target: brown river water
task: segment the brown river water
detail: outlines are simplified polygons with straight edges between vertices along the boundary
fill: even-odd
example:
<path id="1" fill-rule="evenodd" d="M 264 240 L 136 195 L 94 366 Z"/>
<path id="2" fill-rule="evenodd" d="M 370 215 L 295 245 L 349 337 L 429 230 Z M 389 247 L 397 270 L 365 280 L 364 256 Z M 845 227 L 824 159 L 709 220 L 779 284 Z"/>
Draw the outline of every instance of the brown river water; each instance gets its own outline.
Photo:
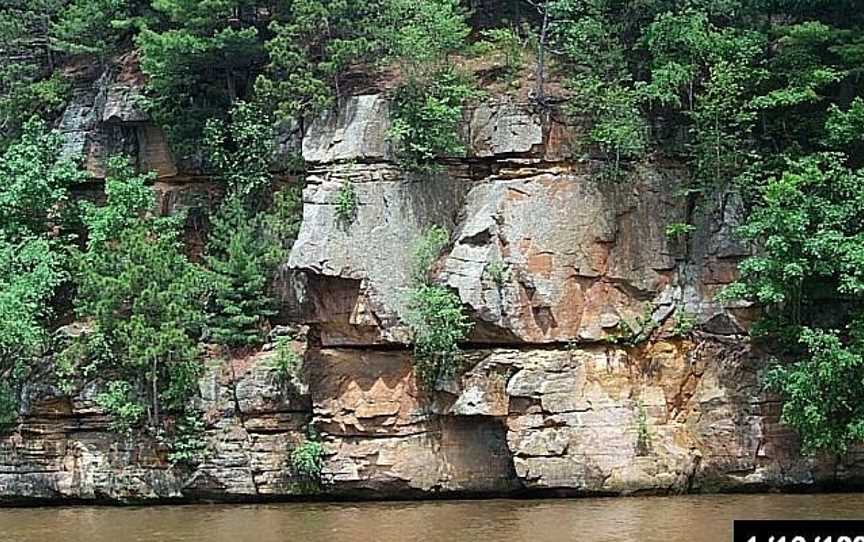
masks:
<path id="1" fill-rule="evenodd" d="M 0 509 L 0 541 L 33 542 L 173 542 L 178 541 L 237 542 L 415 542 L 545 542 L 549 541 L 610 542 L 697 542 L 732 541 L 732 519 L 864 519 L 864 494 L 827 494 L 819 495 L 741 495 L 599 499 L 451 501 L 334 504 L 212 505 L 136 507 L 70 507 L 19 509 Z"/>

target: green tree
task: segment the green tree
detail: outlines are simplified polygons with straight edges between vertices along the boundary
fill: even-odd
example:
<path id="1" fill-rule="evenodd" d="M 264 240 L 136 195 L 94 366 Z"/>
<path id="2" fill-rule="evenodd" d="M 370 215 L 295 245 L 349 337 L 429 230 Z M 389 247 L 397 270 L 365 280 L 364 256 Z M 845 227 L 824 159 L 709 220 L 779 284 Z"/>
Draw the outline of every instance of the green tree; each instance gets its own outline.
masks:
<path id="1" fill-rule="evenodd" d="M 240 199 L 232 197 L 223 203 L 214 221 L 207 248 L 206 263 L 214 278 L 212 299 L 213 311 L 208 323 L 209 334 L 214 342 L 234 347 L 260 344 L 266 335 L 268 318 L 276 313 L 273 300 L 267 291 L 268 281 L 276 263 L 271 260 L 273 253 L 268 247 L 268 239 L 261 235 L 261 220 L 250 215 Z"/>
<path id="2" fill-rule="evenodd" d="M 390 139 L 397 145 L 401 161 L 407 168 L 415 170 L 429 170 L 436 158 L 458 156 L 464 153 L 464 147 L 458 129 L 463 117 L 463 106 L 465 101 L 477 94 L 470 81 L 453 70 L 445 70 L 437 73 L 431 81 L 412 80 L 396 91 L 394 98 L 393 122 L 389 134 Z"/>
<path id="3" fill-rule="evenodd" d="M 252 79 L 265 61 L 261 31 L 266 23 L 257 3 L 240 0 L 229 0 L 210 2 L 194 2 L 186 0 L 155 0 L 152 5 L 162 18 L 161 24 L 153 28 L 145 27 L 136 37 L 136 43 L 141 51 L 141 69 L 148 75 L 147 106 L 155 120 L 168 130 L 174 149 L 183 156 L 194 156 L 206 119 L 224 115 L 233 103 L 249 94 Z"/>
<path id="4" fill-rule="evenodd" d="M 60 141 L 56 133 L 50 132 L 40 120 L 32 119 L 24 126 L 22 135 L 7 148 L 0 159 L 0 176 L 3 180 L 0 190 L 0 326 L 3 330 L 0 339 L 0 381 L 4 382 L 0 404 L 0 418 L 8 420 L 14 417 L 16 387 L 25 380 L 31 368 L 48 350 L 50 323 L 55 314 L 53 303 L 57 290 L 68 281 L 70 240 L 66 228 L 73 217 L 68 204 L 69 188 L 82 179 L 82 173 L 71 160 L 59 158 Z"/>
<path id="5" fill-rule="evenodd" d="M 119 45 L 128 38 L 133 18 L 140 16 L 147 10 L 143 0 L 71 0 L 63 6 L 52 23 L 50 31 L 51 46 L 54 50 L 71 55 L 87 55 L 104 61 L 108 55 L 116 51 Z"/>
<path id="6" fill-rule="evenodd" d="M 256 82 L 256 92 L 266 101 L 272 105 L 280 117 L 291 118 L 317 113 L 331 106 L 343 96 L 343 78 L 350 65 L 369 59 L 375 50 L 380 48 L 373 33 L 375 19 L 380 11 L 386 11 L 389 2 L 378 3 L 365 0 L 294 0 L 285 4 L 279 18 L 269 26 L 273 36 L 266 44 L 270 62 L 266 71 Z"/>
<path id="7" fill-rule="evenodd" d="M 118 177 L 115 170 L 105 206 L 88 209 L 84 218 L 92 237 L 86 251 L 81 255 L 78 267 L 76 309 L 79 317 L 91 320 L 110 353 L 100 356 L 112 361 L 102 369 L 102 376 L 109 384 L 99 401 L 114 415 L 118 426 L 126 428 L 145 420 L 152 429 L 160 428 L 165 412 L 181 412 L 197 390 L 197 379 L 203 367 L 199 358 L 198 340 L 205 317 L 203 305 L 205 292 L 204 274 L 184 255 L 178 233 L 183 216 L 163 217 L 148 216 L 154 205 L 154 196 L 145 199 L 142 188 L 147 176 Z"/>
<path id="8" fill-rule="evenodd" d="M 221 181 L 225 183 L 228 193 L 241 199 L 257 208 L 266 200 L 265 195 L 272 181 L 270 167 L 275 141 L 272 119 L 264 113 L 257 106 L 241 101 L 233 106 L 229 114 L 229 123 L 214 117 L 206 122 L 204 133 L 204 143 L 208 163 Z"/>
<path id="9" fill-rule="evenodd" d="M 613 165 L 612 171 L 617 175 L 623 159 L 639 158 L 645 151 L 648 143 L 648 124 L 640 108 L 641 94 L 634 84 L 634 78 L 627 64 L 627 42 L 623 36 L 624 21 L 613 16 L 605 2 L 598 0 L 585 1 L 556 0 L 546 7 L 554 22 L 551 29 L 552 41 L 560 51 L 563 62 L 581 67 L 567 82 L 574 95 L 568 108 L 573 116 L 588 116 L 593 122 L 590 135 Z"/>
<path id="10" fill-rule="evenodd" d="M 864 285 L 864 173 L 845 168 L 842 154 L 811 155 L 791 162 L 782 175 L 770 177 L 761 189 L 758 204 L 742 229 L 744 237 L 759 243 L 760 252 L 740 264 L 741 280 L 724 294 L 728 297 L 749 299 L 766 306 L 767 318 L 761 328 L 781 340 L 777 346 L 790 363 L 780 364 L 769 375 L 769 384 L 784 396 L 783 419 L 800 432 L 805 449 L 812 451 L 822 449 L 839 453 L 863 437 L 864 413 L 855 399 L 864 396 L 864 365 L 862 361 L 862 334 Z"/>
<path id="11" fill-rule="evenodd" d="M 445 69 L 450 55 L 462 49 L 471 30 L 467 23 L 467 13 L 458 0 L 426 0 L 422 1 L 402 0 L 389 0 L 387 8 L 381 10 L 376 28 L 378 39 L 383 45 L 389 59 L 399 62 L 409 80 L 433 79 L 435 75 Z"/>

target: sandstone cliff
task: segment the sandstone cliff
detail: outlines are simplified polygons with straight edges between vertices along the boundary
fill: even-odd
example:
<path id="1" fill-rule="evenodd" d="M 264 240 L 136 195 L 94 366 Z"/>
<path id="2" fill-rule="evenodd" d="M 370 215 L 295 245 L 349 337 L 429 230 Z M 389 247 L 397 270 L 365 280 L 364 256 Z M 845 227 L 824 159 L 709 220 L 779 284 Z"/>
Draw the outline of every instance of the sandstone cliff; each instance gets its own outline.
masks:
<path id="1" fill-rule="evenodd" d="M 362 95 L 345 100 L 339 109 L 311 121 L 303 134 L 291 125 L 280 132 L 280 153 L 301 152 L 309 168 L 301 232 L 278 282 L 285 322 L 304 330 L 293 346 L 304 359 L 304 383 L 287 387 L 272 380 L 267 363 L 272 351 L 211 364 L 201 383 L 200 407 L 207 413 L 208 458 L 196 468 L 172 467 L 158 442 L 110 432 L 110 420 L 94 406 L 95 380 L 69 398 L 51 385 L 50 377 L 28 389 L 22 421 L 13 433 L 0 437 L 0 502 L 71 500 L 140 501 L 156 500 L 285 498 L 301 494 L 287 459 L 310 422 L 321 435 L 326 449 L 324 496 L 385 497 L 473 494 L 615 494 L 784 489 L 859 482 L 862 471 L 854 455 L 841 462 L 800 456 L 794 435 L 778 422 L 779 404 L 761 391 L 757 375 L 764 362 L 747 340 L 748 308 L 723 307 L 712 300 L 719 288 L 734 279 L 736 262 L 750 251 L 732 235 L 742 209 L 735 197 L 717 193 L 695 211 L 674 195 L 687 172 L 658 158 L 635 166 L 622 183 L 600 182 L 596 165 L 582 150 L 579 127 L 520 103 L 494 98 L 467 111 L 463 127 L 467 153 L 448 158 L 436 174 L 408 174 L 399 168 L 387 138 L 388 104 L 384 95 Z M 80 89 L 60 124 L 69 152 L 81 155 L 96 181 L 81 191 L 97 191 L 104 157 L 120 149 L 133 153 L 141 167 L 157 171 L 161 212 L 200 209 L 218 200 L 220 189 L 174 161 L 162 134 L 135 106 L 136 82 L 109 72 L 92 88 Z M 461 375 L 429 394 L 418 387 L 412 372 L 405 313 L 411 245 L 433 223 L 448 228 L 453 242 L 436 266 L 436 281 L 456 290 L 475 323 Z M 342 183 L 351 183 L 360 203 L 353 221 L 346 225 L 336 219 L 334 202 Z M 686 241 L 667 238 L 664 228 L 689 216 L 697 228 Z M 695 332 L 679 337 L 674 324 L 685 316 L 699 324 Z"/>

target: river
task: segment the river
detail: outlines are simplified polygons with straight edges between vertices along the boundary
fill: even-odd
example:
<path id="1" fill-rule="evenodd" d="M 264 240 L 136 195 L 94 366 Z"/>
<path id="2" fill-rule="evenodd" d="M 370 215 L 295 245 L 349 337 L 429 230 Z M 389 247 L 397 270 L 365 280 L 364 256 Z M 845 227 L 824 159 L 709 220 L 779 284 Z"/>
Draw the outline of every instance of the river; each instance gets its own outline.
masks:
<path id="1" fill-rule="evenodd" d="M 137 507 L 76 507 L 0 509 L 0 541 L 33 542 L 246 542 L 413 542 L 558 542 L 563 541 L 596 542 L 702 542 L 731 541 L 732 519 L 817 519 L 864 518 L 864 494 L 828 494 L 820 495 L 740 495 L 598 499 L 450 501 L 329 504 L 206 505 Z"/>

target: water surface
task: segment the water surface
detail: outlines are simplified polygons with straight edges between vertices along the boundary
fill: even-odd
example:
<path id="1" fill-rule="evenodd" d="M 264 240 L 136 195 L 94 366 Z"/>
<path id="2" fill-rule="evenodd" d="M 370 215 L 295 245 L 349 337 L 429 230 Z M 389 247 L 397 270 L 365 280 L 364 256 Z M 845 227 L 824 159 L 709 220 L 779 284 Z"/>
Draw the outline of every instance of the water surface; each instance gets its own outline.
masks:
<path id="1" fill-rule="evenodd" d="M 732 519 L 864 519 L 864 494 L 822 495 L 741 495 L 599 499 L 454 501 L 330 504 L 216 505 L 137 507 L 72 507 L 25 509 L 0 509 L 0 541 L 33 542 L 242 542 L 366 542 L 541 542 L 578 541 L 700 542 L 731 541 Z"/>

